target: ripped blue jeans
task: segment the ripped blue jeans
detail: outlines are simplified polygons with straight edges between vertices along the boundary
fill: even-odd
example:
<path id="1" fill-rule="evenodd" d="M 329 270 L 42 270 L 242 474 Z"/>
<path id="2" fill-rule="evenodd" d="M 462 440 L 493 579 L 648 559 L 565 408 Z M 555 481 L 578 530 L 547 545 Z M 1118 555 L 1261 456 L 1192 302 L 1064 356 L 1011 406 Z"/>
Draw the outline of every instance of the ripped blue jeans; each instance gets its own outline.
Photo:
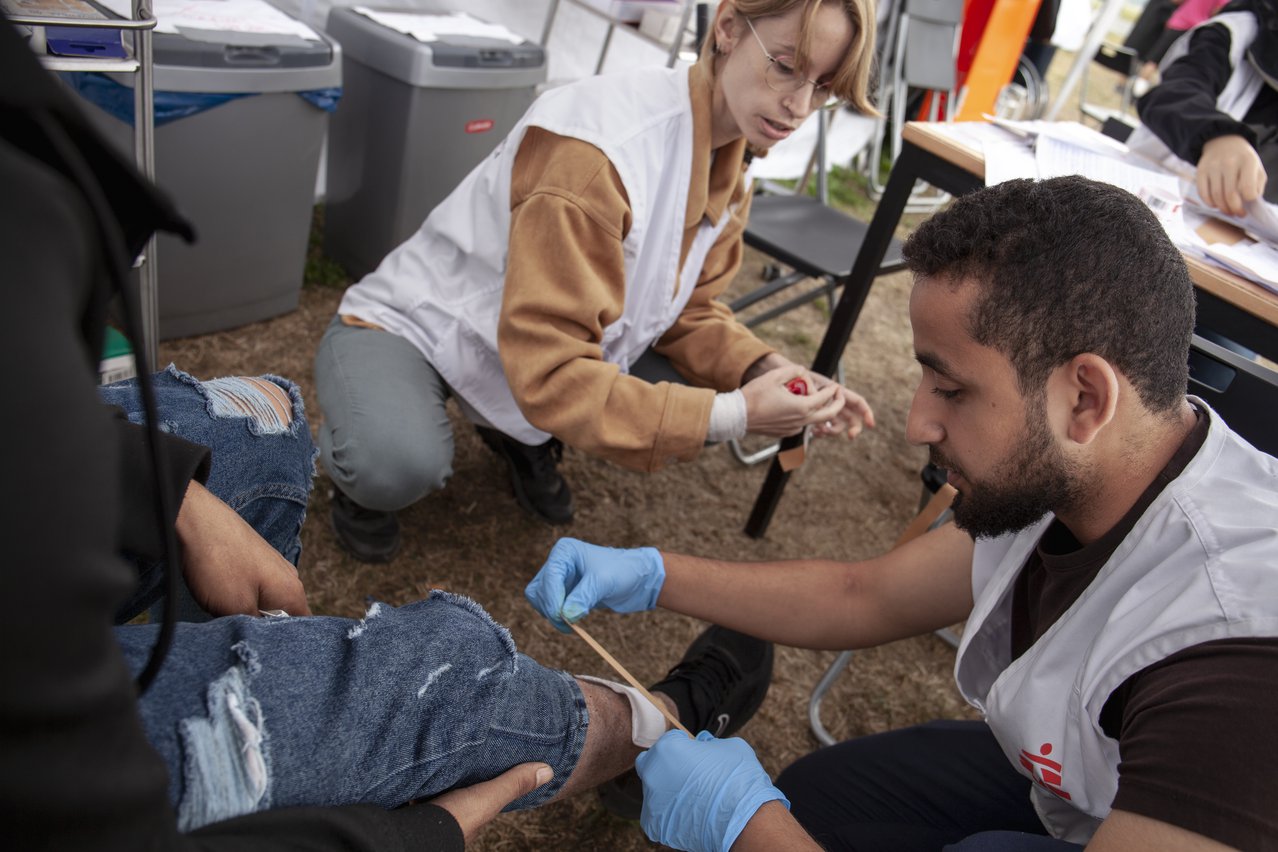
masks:
<path id="1" fill-rule="evenodd" d="M 272 375 L 261 377 L 280 388 L 289 405 L 291 418 L 285 423 L 262 390 L 240 376 L 200 381 L 173 366 L 152 375 L 159 429 L 213 450 L 207 489 L 233 509 L 275 549 L 296 566 L 301 550 L 300 533 L 315 471 L 316 450 L 312 442 L 299 388 L 288 380 Z M 164 594 L 159 562 L 138 563 L 140 582 L 133 595 L 117 612 L 117 622 L 127 621 L 157 601 Z M 101 387 L 98 394 L 104 403 L 123 409 L 131 423 L 144 423 L 144 411 L 136 379 Z M 210 617 L 196 604 L 183 582 L 177 612 L 181 621 L 204 621 Z"/>
<path id="2" fill-rule="evenodd" d="M 169 765 L 169 795 L 183 832 L 223 819 L 270 808 L 365 803 L 391 807 L 491 778 L 520 762 L 545 761 L 555 770 L 555 780 L 511 804 L 508 809 L 532 808 L 554 796 L 572 772 L 584 747 L 588 718 L 583 694 L 571 675 L 548 669 L 516 651 L 509 633 L 469 599 L 436 590 L 425 600 L 398 608 L 373 603 L 363 620 L 322 617 L 227 617 L 199 624 L 179 624 L 170 653 L 156 680 L 139 701 L 146 736 Z M 149 625 L 116 627 L 116 636 L 134 675 L 145 664 L 158 628 Z"/>

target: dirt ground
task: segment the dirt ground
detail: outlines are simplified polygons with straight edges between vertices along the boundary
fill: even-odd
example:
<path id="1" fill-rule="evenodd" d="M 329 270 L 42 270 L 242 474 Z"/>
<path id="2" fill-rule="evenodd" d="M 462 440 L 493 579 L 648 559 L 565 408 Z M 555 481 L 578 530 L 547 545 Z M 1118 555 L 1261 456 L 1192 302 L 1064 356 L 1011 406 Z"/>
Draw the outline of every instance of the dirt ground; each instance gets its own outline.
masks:
<path id="1" fill-rule="evenodd" d="M 555 529 L 523 513 L 512 498 L 506 469 L 456 412 L 455 475 L 446 488 L 401 513 L 405 547 L 390 565 L 370 566 L 353 561 L 338 548 L 328 523 L 331 484 L 321 470 L 311 499 L 300 568 L 315 613 L 358 618 L 371 600 L 403 605 L 438 587 L 471 596 L 509 627 L 521 651 L 550 666 L 608 677 L 608 667 L 581 640 L 555 632 L 525 601 L 521 592 L 559 535 L 569 535 L 610 546 L 654 546 L 673 551 L 743 560 L 766 560 L 805 556 L 855 560 L 885 551 L 918 508 L 924 451 L 905 442 L 903 425 L 919 372 L 913 360 L 907 312 L 909 276 L 902 272 L 876 281 L 843 359 L 846 384 L 867 396 L 879 425 L 853 443 L 833 441 L 817 443 L 806 465 L 792 477 L 766 536 L 756 541 L 742 530 L 767 468 L 741 465 L 725 446 L 710 448 L 697 460 L 653 475 L 634 474 L 569 449 L 562 468 L 572 486 L 578 507 L 573 524 Z M 859 653 L 823 703 L 823 721 L 839 739 L 941 718 L 972 717 L 952 683 L 953 648 L 930 635 Z M 341 282 L 303 287 L 297 311 L 240 329 L 161 343 L 159 356 L 201 377 L 272 372 L 299 382 L 312 420 L 319 417 L 312 376 L 312 353 L 343 292 Z M 635 823 L 613 818 L 588 794 L 541 810 L 498 817 L 471 847 L 478 850 L 606 849 L 618 852 L 653 848 Z M 771 691 L 760 712 L 741 730 L 772 775 L 818 745 L 806 721 L 809 694 L 835 653 L 779 648 Z M 656 612 L 627 616 L 596 612 L 588 618 L 591 634 L 646 683 L 660 678 L 704 625 L 682 616 Z M 798 362 L 809 364 L 826 325 L 829 310 L 819 301 L 763 325 L 757 333 Z M 750 251 L 731 293 L 756 287 L 765 258 Z M 1072 56 L 1060 53 L 1049 81 L 1058 86 Z M 1092 83 L 1109 102 L 1111 84 Z"/>

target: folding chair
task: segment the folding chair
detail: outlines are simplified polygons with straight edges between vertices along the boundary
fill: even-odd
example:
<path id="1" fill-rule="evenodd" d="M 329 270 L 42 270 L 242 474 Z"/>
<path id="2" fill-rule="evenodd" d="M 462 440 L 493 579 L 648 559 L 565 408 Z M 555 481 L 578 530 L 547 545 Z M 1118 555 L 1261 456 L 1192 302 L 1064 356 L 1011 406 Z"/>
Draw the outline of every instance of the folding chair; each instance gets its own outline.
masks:
<path id="1" fill-rule="evenodd" d="M 1138 120 L 1134 108 L 1134 90 L 1141 62 L 1134 48 L 1103 42 L 1098 48 L 1092 62 L 1083 67 L 1079 88 L 1079 105 L 1080 117 L 1095 121 L 1098 127 L 1111 120 L 1134 126 Z M 1118 109 L 1087 102 L 1088 84 L 1088 68 L 1094 63 L 1120 75 L 1120 101 Z"/>
<path id="2" fill-rule="evenodd" d="M 868 173 L 872 198 L 882 197 L 887 181 L 882 167 L 885 136 L 889 144 L 888 160 L 893 163 L 900 156 L 904 123 L 914 116 L 908 116 L 911 90 L 932 92 L 929 120 L 939 120 L 940 96 L 945 94 L 947 105 L 954 106 L 957 80 L 956 60 L 964 6 L 963 0 L 895 0 L 881 25 L 880 82 L 876 105 L 885 114 L 868 159 Z M 933 212 L 950 199 L 948 194 L 935 191 L 924 185 L 912 194 L 906 208 L 907 212 Z"/>
<path id="3" fill-rule="evenodd" d="M 729 306 L 736 313 L 809 279 L 817 279 L 821 285 L 793 297 L 781 304 L 742 320 L 749 327 L 754 327 L 823 296 L 833 298 L 834 292 L 845 283 L 869 225 L 829 206 L 820 199 L 804 195 L 778 195 L 758 194 L 753 201 L 750 217 L 743 236 L 745 243 L 795 271 L 791 274 L 780 276 L 732 301 Z M 894 238 L 877 272 L 882 275 L 904 268 L 900 242 Z"/>

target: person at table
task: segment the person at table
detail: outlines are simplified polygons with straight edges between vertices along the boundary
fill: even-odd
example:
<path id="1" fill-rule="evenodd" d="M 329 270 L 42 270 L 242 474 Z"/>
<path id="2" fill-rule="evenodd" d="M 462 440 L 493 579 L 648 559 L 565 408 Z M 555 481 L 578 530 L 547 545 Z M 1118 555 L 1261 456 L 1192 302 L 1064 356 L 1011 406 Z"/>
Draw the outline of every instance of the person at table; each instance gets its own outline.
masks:
<path id="1" fill-rule="evenodd" d="M 336 485 L 332 521 L 342 545 L 359 560 L 392 559 L 401 540 L 395 513 L 442 486 L 452 473 L 453 437 L 444 404 L 452 396 L 486 441 L 509 464 L 516 498 L 525 509 L 553 524 L 571 522 L 575 504 L 557 465 L 564 444 L 640 472 L 696 458 L 705 445 L 752 433 L 784 437 L 814 424 L 816 433 L 855 435 L 874 418 L 863 397 L 797 365 L 751 334 L 718 299 L 740 267 L 750 196 L 748 160 L 789 136 L 819 108 L 842 103 L 873 114 L 866 94 L 873 51 L 875 13 L 872 0 L 727 0 L 719 4 L 699 60 L 689 69 L 646 68 L 585 79 L 541 95 L 505 141 L 378 268 L 348 290 L 317 351 L 315 380 L 324 420 L 318 436 L 324 465 Z M 628 373 L 649 347 L 667 358 L 689 383 L 647 382 Z M 803 376 L 812 393 L 792 394 L 785 383 Z"/>
<path id="2" fill-rule="evenodd" d="M 1278 20 L 1278 4 L 1273 0 L 1237 0 L 1171 45 L 1161 64 L 1161 82 L 1136 102 L 1142 126 L 1134 132 L 1128 144 L 1134 150 L 1196 180 L 1199 194 L 1208 205 L 1234 215 L 1244 215 L 1247 204 L 1262 198 L 1271 203 L 1278 202 L 1278 186 L 1267 179 L 1278 163 Z"/>
<path id="3" fill-rule="evenodd" d="M 929 451 L 957 492 L 954 521 L 878 557 L 852 564 L 826 559 L 746 563 L 560 541 L 526 592 L 534 607 L 559 627 L 601 606 L 626 613 L 657 605 L 787 645 L 825 649 L 864 648 L 966 621 L 955 669 L 959 690 L 984 719 L 938 722 L 854 739 L 801 757 L 772 784 L 744 741 L 663 737 L 635 763 L 643 786 L 643 825 L 651 839 L 681 849 L 787 849 L 824 849 L 961 850 L 1273 850 L 1278 837 L 1277 708 L 1272 698 L 1278 660 L 1278 460 L 1250 446 L 1186 387 L 1195 294 L 1184 261 L 1148 207 L 1123 189 L 1077 177 L 1011 181 L 962 198 L 921 226 L 903 248 L 915 280 L 909 311 L 921 376 L 908 417 L 907 438 Z"/>

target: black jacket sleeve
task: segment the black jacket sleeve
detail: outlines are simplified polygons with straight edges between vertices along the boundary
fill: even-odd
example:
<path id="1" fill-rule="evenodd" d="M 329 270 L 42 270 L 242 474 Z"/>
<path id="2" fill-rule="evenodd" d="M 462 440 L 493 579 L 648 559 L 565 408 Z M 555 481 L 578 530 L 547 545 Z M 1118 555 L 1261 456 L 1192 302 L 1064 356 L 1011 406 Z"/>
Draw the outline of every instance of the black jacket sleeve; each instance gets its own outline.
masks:
<path id="1" fill-rule="evenodd" d="M 121 526 L 121 550 L 132 555 L 158 560 L 164 556 L 164 542 L 157 527 L 154 495 L 157 482 L 148 450 L 146 428 L 127 421 L 122 410 L 110 409 L 113 415 L 116 438 L 122 461 L 118 502 L 122 509 Z M 211 451 L 207 448 L 167 433 L 159 432 L 158 436 L 162 453 L 166 456 L 166 490 L 173 498 L 169 503 L 170 516 L 167 523 L 173 524 L 182 498 L 191 481 L 207 482 L 211 462 Z"/>
<path id="2" fill-rule="evenodd" d="M 1163 70 L 1161 82 L 1138 101 L 1137 108 L 1141 122 L 1179 157 L 1196 165 L 1206 142 L 1221 136 L 1240 135 L 1256 146 L 1256 133 L 1243 122 L 1234 119 L 1217 109 L 1216 102 L 1234 71 L 1229 61 L 1231 38 L 1230 30 L 1220 23 L 1199 27 L 1192 35 L 1187 53 Z"/>
<path id="3" fill-rule="evenodd" d="M 0 568 L 0 596 L 8 606 L 0 625 L 0 670 L 6 687 L 0 691 L 0 823 L 12 848 L 64 850 L 286 850 L 461 850 L 461 830 L 445 811 L 428 805 L 388 811 L 370 806 L 277 810 L 208 826 L 193 834 L 180 835 L 167 796 L 166 766 L 146 740 L 137 713 L 135 688 L 112 634 L 112 615 L 135 579 L 118 555 L 121 526 L 119 425 L 94 392 L 107 288 L 103 241 L 112 236 L 133 251 L 156 226 L 175 223 L 171 208 L 86 129 L 74 105 L 40 67 L 7 21 L 0 20 L 0 277 L 11 319 L 0 339 L 6 417 L 0 419 L 0 538 L 6 549 Z"/>

